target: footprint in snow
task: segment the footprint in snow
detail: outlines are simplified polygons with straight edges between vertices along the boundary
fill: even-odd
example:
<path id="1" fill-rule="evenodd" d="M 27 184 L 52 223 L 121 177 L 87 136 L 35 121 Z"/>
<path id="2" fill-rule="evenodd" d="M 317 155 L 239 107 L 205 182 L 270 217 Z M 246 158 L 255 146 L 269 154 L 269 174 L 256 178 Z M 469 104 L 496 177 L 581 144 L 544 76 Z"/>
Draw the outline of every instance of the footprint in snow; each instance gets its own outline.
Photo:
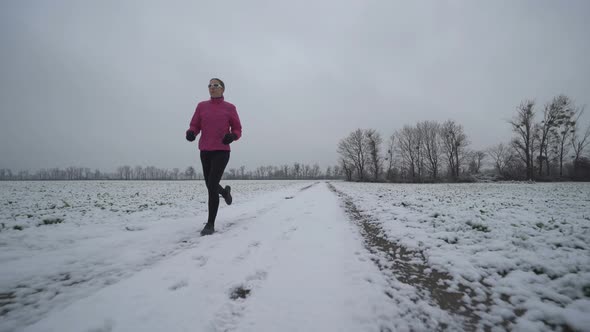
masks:
<path id="1" fill-rule="evenodd" d="M 258 270 L 257 272 L 252 275 L 248 276 L 246 279 L 246 281 L 261 281 L 265 279 L 266 279 L 268 273 L 266 271 L 262 270 Z"/>
<path id="2" fill-rule="evenodd" d="M 208 257 L 200 255 L 201 256 L 193 256 L 192 259 L 196 261 L 199 267 L 202 267 L 207 264 L 208 258 Z"/>
<path id="3" fill-rule="evenodd" d="M 256 248 L 260 246 L 260 242 L 258 241 L 254 241 L 248 245 L 248 248 L 240 254 L 234 258 L 234 261 L 237 262 L 241 261 L 248 257 L 250 255 L 252 248 Z"/>
<path id="4" fill-rule="evenodd" d="M 170 289 L 168 290 L 174 291 L 184 287 L 188 286 L 188 282 L 186 280 L 182 280 L 177 282 L 168 288 Z"/>
<path id="5" fill-rule="evenodd" d="M 290 239 L 294 232 L 298 229 L 297 226 L 294 226 L 282 234 L 282 238 L 286 240 Z"/>

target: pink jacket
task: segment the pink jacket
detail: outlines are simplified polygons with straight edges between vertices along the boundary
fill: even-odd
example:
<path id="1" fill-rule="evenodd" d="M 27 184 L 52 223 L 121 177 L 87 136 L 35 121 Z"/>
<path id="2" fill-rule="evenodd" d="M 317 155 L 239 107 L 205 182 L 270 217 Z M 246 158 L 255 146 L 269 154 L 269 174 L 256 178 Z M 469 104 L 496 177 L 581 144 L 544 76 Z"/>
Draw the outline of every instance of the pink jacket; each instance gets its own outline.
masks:
<path id="1" fill-rule="evenodd" d="M 191 120 L 189 130 L 191 130 L 197 135 L 202 132 L 198 145 L 199 150 L 204 151 L 226 150 L 227 151 L 231 150 L 229 145 L 225 145 L 221 142 L 226 133 L 234 133 L 238 140 L 242 134 L 242 126 L 235 106 L 227 101 L 222 97 L 200 102 L 197 106 L 193 116 Z"/>

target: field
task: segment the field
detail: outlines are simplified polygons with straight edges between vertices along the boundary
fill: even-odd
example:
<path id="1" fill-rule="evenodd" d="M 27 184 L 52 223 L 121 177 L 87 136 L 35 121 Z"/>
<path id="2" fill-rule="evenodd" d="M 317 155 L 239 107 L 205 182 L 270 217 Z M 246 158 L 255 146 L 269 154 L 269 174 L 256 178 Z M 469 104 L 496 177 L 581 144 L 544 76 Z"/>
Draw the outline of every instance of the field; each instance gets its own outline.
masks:
<path id="1" fill-rule="evenodd" d="M 202 182 L 112 182 L 0 182 L 0 331 L 124 331 L 128 330 L 255 331 L 405 331 L 458 330 L 587 331 L 590 323 L 590 185 L 574 183 L 542 184 L 507 183 L 418 185 L 285 181 L 230 181 L 235 204 L 220 208 L 214 236 L 198 237 L 207 214 L 206 191 Z"/>

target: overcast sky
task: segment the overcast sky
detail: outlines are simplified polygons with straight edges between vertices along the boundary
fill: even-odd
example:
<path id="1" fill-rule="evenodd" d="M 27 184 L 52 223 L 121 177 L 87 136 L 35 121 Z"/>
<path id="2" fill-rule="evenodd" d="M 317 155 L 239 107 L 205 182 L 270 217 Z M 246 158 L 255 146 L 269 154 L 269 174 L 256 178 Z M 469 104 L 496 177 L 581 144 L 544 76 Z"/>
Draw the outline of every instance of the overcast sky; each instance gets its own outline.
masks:
<path id="1" fill-rule="evenodd" d="M 386 138 L 406 124 L 414 125 L 419 121 L 452 119 L 462 124 L 475 150 L 510 140 L 511 132 L 507 122 L 522 99 L 534 98 L 541 106 L 559 93 L 568 94 L 578 105 L 590 104 L 590 1 L 369 1 L 365 0 L 295 1 L 252 0 L 248 1 L 43 1 L 9 0 L 0 2 L 0 168 L 36 170 L 40 168 L 76 166 L 113 170 L 118 166 L 200 167 L 196 142 L 190 144 L 183 138 L 197 103 L 208 98 L 208 78 L 221 77 L 226 83 L 225 99 L 235 104 L 243 124 L 243 139 L 233 144 L 229 168 L 318 162 L 322 168 L 337 164 L 337 142 L 356 128 L 375 128 Z"/>

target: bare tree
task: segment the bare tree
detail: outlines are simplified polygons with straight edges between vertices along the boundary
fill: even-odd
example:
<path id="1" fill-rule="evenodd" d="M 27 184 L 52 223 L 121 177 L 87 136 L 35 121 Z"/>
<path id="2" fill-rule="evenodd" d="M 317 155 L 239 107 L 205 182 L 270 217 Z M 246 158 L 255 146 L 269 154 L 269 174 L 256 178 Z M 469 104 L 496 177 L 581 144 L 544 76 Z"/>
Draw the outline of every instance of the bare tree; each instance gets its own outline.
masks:
<path id="1" fill-rule="evenodd" d="M 506 175 L 506 169 L 509 164 L 511 160 L 512 155 L 509 147 L 503 143 L 501 143 L 493 147 L 488 150 L 488 154 L 493 160 L 495 169 L 496 169 L 499 175 L 504 176 Z"/>
<path id="2" fill-rule="evenodd" d="M 321 175 L 321 173 L 320 166 L 316 163 L 311 167 L 310 176 L 312 179 L 316 179 L 320 177 Z"/>
<path id="3" fill-rule="evenodd" d="M 440 133 L 442 140 L 442 149 L 447 160 L 451 178 L 456 178 L 460 176 L 461 163 L 463 160 L 466 148 L 469 143 L 466 135 L 463 130 L 463 127 L 452 120 L 448 120 L 441 126 Z"/>
<path id="4" fill-rule="evenodd" d="M 308 178 L 310 176 L 311 170 L 310 166 L 306 164 L 302 167 L 302 177 L 304 178 Z"/>
<path id="5" fill-rule="evenodd" d="M 134 178 L 138 180 L 145 180 L 146 178 L 145 173 L 143 167 L 138 165 L 138 166 L 135 167 L 134 172 Z"/>
<path id="6" fill-rule="evenodd" d="M 344 174 L 347 181 L 352 181 L 353 167 L 350 163 L 352 161 L 342 158 L 340 161 L 341 168 Z"/>
<path id="7" fill-rule="evenodd" d="M 481 169 L 482 163 L 486 156 L 486 153 L 483 151 L 473 151 L 469 153 L 469 172 L 472 174 L 479 174 Z"/>
<path id="8" fill-rule="evenodd" d="M 194 179 L 196 174 L 195 169 L 191 166 L 189 166 L 185 171 L 185 176 L 189 179 L 191 180 Z"/>
<path id="9" fill-rule="evenodd" d="M 395 136 L 394 134 L 389 137 L 389 139 L 387 143 L 387 154 L 385 159 L 387 162 L 386 179 L 391 182 L 394 178 L 394 158 L 395 140 Z"/>
<path id="10" fill-rule="evenodd" d="M 294 163 L 292 170 L 293 170 L 293 177 L 297 179 L 301 177 L 301 165 L 298 163 Z"/>
<path id="11" fill-rule="evenodd" d="M 528 100 L 521 103 L 517 110 L 517 114 L 514 119 L 508 122 L 512 125 L 512 130 L 516 133 L 516 137 L 513 139 L 512 144 L 519 156 L 526 166 L 526 178 L 530 180 L 534 178 L 534 167 L 533 163 L 534 147 L 533 143 L 534 139 L 533 125 L 534 115 L 534 101 Z"/>
<path id="12" fill-rule="evenodd" d="M 398 150 L 402 159 L 405 170 L 409 175 L 413 181 L 419 180 L 419 173 L 418 169 L 419 159 L 419 147 L 417 143 L 417 134 L 415 129 L 407 125 L 405 125 L 401 130 L 396 133 L 397 140 L 398 144 Z"/>
<path id="13" fill-rule="evenodd" d="M 537 158 L 539 165 L 539 176 L 542 176 L 543 166 L 543 160 L 546 164 L 546 171 L 548 176 L 550 171 L 549 164 L 548 148 L 551 136 L 550 136 L 552 129 L 556 127 L 558 118 L 563 108 L 568 106 L 569 102 L 568 96 L 560 95 L 553 98 L 553 100 L 545 105 L 543 115 L 543 119 L 538 127 L 539 151 L 539 155 Z"/>
<path id="14" fill-rule="evenodd" d="M 369 129 L 365 131 L 366 144 L 368 148 L 369 161 L 370 170 L 373 176 L 373 181 L 378 181 L 382 170 L 382 164 L 381 149 L 382 139 L 380 134 L 376 130 L 372 129 Z"/>
<path id="15" fill-rule="evenodd" d="M 568 144 L 571 140 L 571 138 L 575 130 L 576 120 L 573 118 L 576 118 L 578 113 L 582 112 L 582 109 L 576 108 L 568 97 L 564 97 L 564 105 L 560 110 L 556 122 L 557 125 L 553 128 L 551 132 L 553 136 L 559 164 L 559 174 L 561 178 L 563 175 L 563 160 L 568 154 L 570 145 Z"/>
<path id="16" fill-rule="evenodd" d="M 440 165 L 440 155 L 441 153 L 439 136 L 440 134 L 440 124 L 433 121 L 425 121 L 417 124 L 417 128 L 420 134 L 422 146 L 421 150 L 425 160 L 426 160 L 426 167 L 430 173 L 431 179 L 436 180 L 438 176 L 438 172 Z"/>
<path id="17" fill-rule="evenodd" d="M 576 166 L 581 156 L 585 149 L 590 143 L 590 123 L 586 128 L 584 133 L 580 134 L 579 129 L 579 119 L 584 112 L 584 108 L 581 108 L 574 122 L 573 131 L 571 138 L 571 143 L 574 150 L 574 173 L 576 170 Z"/>
<path id="18" fill-rule="evenodd" d="M 336 178 L 337 178 L 343 175 L 343 172 L 340 166 L 339 165 L 335 165 L 333 168 L 333 177 Z"/>
<path id="19" fill-rule="evenodd" d="M 354 168 L 360 181 L 365 181 L 365 170 L 367 166 L 368 155 L 363 130 L 357 129 L 348 136 L 340 141 L 338 147 L 338 152 L 341 156 L 341 159 L 344 161 L 343 168 L 345 164 Z"/>

